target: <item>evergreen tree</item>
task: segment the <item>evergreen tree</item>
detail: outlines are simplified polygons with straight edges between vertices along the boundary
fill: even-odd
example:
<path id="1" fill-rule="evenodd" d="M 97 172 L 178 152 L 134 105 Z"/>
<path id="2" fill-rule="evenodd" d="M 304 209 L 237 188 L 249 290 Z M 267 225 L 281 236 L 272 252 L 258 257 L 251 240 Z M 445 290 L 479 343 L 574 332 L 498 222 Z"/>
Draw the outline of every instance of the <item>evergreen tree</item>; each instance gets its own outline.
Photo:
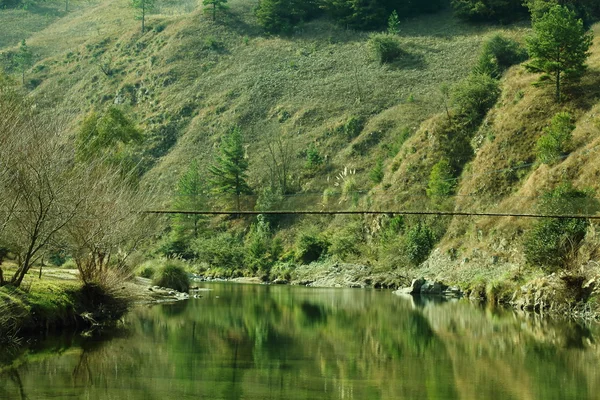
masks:
<path id="1" fill-rule="evenodd" d="M 216 16 L 217 10 L 222 11 L 226 9 L 227 9 L 226 2 L 227 4 L 227 0 L 203 0 L 203 5 L 206 6 L 212 6 L 212 20 L 216 22 Z"/>
<path id="2" fill-rule="evenodd" d="M 142 20 L 141 29 L 142 35 L 145 31 L 145 18 L 146 14 L 152 12 L 155 8 L 155 0 L 132 0 L 131 4 L 133 8 L 139 9 L 141 13 L 138 17 Z"/>
<path id="3" fill-rule="evenodd" d="M 526 15 L 526 9 L 523 5 L 523 0 L 452 0 L 451 2 L 455 15 L 462 19 L 472 21 L 480 21 L 507 22 L 518 18 L 522 16 Z"/>
<path id="4" fill-rule="evenodd" d="M 228 132 L 224 137 L 220 148 L 220 152 L 216 159 L 216 163 L 209 167 L 209 171 L 213 176 L 211 182 L 214 188 L 219 193 L 235 195 L 237 209 L 241 210 L 241 201 L 240 196 L 244 194 L 249 194 L 253 193 L 246 181 L 247 177 L 248 162 L 245 157 L 243 145 L 243 140 L 240 128 L 236 127 Z"/>
<path id="5" fill-rule="evenodd" d="M 33 62 L 33 54 L 30 49 L 27 45 L 25 39 L 23 39 L 20 45 L 19 50 L 15 58 L 16 64 L 18 69 L 22 74 L 22 84 L 25 85 L 25 74 L 26 70 L 32 66 Z"/>
<path id="6" fill-rule="evenodd" d="M 177 184 L 176 193 L 174 204 L 175 209 L 179 211 L 201 211 L 207 208 L 207 195 L 206 190 L 207 186 L 199 167 L 197 161 L 192 161 L 185 172 L 180 178 Z M 203 218 L 200 214 L 184 215 L 176 215 L 175 221 L 177 228 L 183 231 L 190 231 L 190 224 L 194 239 L 198 237 L 199 224 Z"/>
<path id="7" fill-rule="evenodd" d="M 548 12 L 538 19 L 534 20 L 532 36 L 528 38 L 528 50 L 532 59 L 526 66 L 532 72 L 544 73 L 544 77 L 553 80 L 556 86 L 556 101 L 561 102 L 561 87 L 563 78 L 574 81 L 578 80 L 584 73 L 587 67 L 585 62 L 589 55 L 589 49 L 593 40 L 593 34 L 585 29 L 582 19 L 577 19 L 575 12 L 563 6 L 558 5 L 551 8 Z"/>
<path id="8" fill-rule="evenodd" d="M 400 23 L 398 15 L 395 9 L 390 16 L 388 20 L 388 27 L 387 32 L 390 34 L 394 35 L 398 35 L 400 32 Z"/>

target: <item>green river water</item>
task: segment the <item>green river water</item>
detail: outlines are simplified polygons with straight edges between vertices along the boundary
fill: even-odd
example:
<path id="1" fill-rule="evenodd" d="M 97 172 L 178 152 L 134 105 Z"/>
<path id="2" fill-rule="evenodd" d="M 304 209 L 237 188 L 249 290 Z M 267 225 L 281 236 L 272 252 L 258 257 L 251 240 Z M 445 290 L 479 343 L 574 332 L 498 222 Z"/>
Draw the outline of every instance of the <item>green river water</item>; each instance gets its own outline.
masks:
<path id="1" fill-rule="evenodd" d="M 79 335 L 49 337 L 13 351 L 3 349 L 0 358 L 0 399 L 129 399 L 133 400 L 234 399 L 345 399 L 600 399 L 600 328 L 477 306 L 467 301 L 441 302 L 398 297 L 390 291 L 351 289 L 332 289 L 216 283 L 203 285 L 211 291 L 200 292 L 201 297 L 178 303 L 136 307 L 126 318 L 123 329 L 101 336 L 83 337 Z"/>

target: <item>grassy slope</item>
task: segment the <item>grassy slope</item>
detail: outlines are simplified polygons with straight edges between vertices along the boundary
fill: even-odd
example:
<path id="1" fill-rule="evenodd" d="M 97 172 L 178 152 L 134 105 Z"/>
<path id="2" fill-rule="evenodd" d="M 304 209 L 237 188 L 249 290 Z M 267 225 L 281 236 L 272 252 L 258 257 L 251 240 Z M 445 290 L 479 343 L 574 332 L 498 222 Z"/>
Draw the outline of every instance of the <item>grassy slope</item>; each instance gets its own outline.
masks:
<path id="1" fill-rule="evenodd" d="M 231 0 L 229 15 L 215 25 L 198 10 L 182 9 L 163 3 L 162 13 L 149 17 L 150 31 L 141 37 L 138 24 L 126 2 L 110 0 L 73 13 L 31 37 L 29 42 L 50 55 L 33 68 L 32 76 L 42 81 L 34 93 L 57 105 L 61 113 L 72 115 L 73 129 L 84 113 L 117 101 L 128 106 L 145 128 L 155 157 L 147 180 L 158 183 L 160 191 L 167 200 L 174 182 L 193 157 L 208 165 L 221 134 L 233 124 L 242 124 L 248 145 L 252 183 L 257 187 L 266 175 L 266 140 L 280 133 L 296 152 L 294 183 L 303 192 L 320 192 L 330 184 L 326 182 L 346 165 L 356 168 L 359 189 L 369 189 L 377 207 L 422 207 L 428 173 L 438 158 L 430 146 L 435 139 L 436 126 L 444 116 L 439 88 L 442 83 L 454 83 L 468 74 L 484 36 L 500 30 L 496 27 L 476 27 L 459 24 L 447 13 L 403 22 L 401 39 L 410 56 L 393 66 L 382 67 L 368 58 L 367 34 L 343 30 L 323 20 L 306 24 L 290 37 L 266 37 L 257 27 L 251 11 L 253 3 L 247 0 Z M 515 66 L 503 80 L 503 100 L 492 110 L 475 142 L 478 149 L 475 159 L 466 168 L 458 189 L 457 207 L 466 210 L 481 209 L 506 211 L 531 209 L 538 192 L 565 174 L 581 186 L 596 186 L 597 164 L 592 154 L 583 150 L 596 147 L 598 82 L 600 62 L 596 49 L 590 61 L 590 70 L 581 87 L 561 108 L 552 103 L 552 88 L 532 88 L 535 77 Z M 503 261 L 491 267 L 485 263 L 485 275 L 492 278 L 508 267 L 517 269 L 520 232 L 529 222 L 512 220 L 456 219 L 451 224 L 438 255 L 453 247 L 459 251 L 458 259 L 497 256 Z M 506 172 L 497 172 L 533 160 L 533 144 L 553 114 L 564 107 L 578 117 L 577 148 L 565 161 L 551 168 L 541 166 Z M 443 275 L 451 280 L 474 279 L 484 272 L 465 262 L 422 269 L 426 273 Z M 330 162 L 317 176 L 302 170 L 301 152 L 314 142 Z M 333 132 L 351 116 L 363 116 L 369 120 L 359 136 L 351 139 Z M 386 176 L 382 184 L 374 188 L 367 175 L 378 159 L 385 159 Z M 395 155 L 399 135 L 406 127 L 412 135 Z M 512 27 L 503 33 L 521 38 L 526 28 Z M 171 133 L 178 140 L 171 146 L 160 141 Z M 113 70 L 110 77 L 100 72 L 99 62 Z M 307 196 L 304 206 L 314 206 L 318 199 Z M 60 41 L 68 35 L 70 42 Z"/>
<path id="2" fill-rule="evenodd" d="M 344 30 L 324 21 L 310 22 L 291 37 L 265 37 L 257 27 L 252 14 L 252 1 L 230 1 L 230 13 L 222 22 L 214 24 L 199 11 L 172 16 L 164 14 L 152 16 L 149 25 L 153 30 L 140 37 L 133 13 L 123 1 L 107 1 L 65 18 L 30 38 L 30 44 L 54 55 L 38 63 L 31 77 L 43 80 L 35 92 L 74 116 L 76 120 L 93 107 L 104 107 L 118 98 L 132 109 L 154 140 L 169 131 L 176 130 L 177 144 L 168 152 L 162 147 L 152 154 L 166 154 L 149 174 L 151 180 L 165 183 L 161 190 L 167 195 L 182 168 L 193 158 L 209 161 L 221 134 L 232 124 L 242 124 L 248 142 L 252 181 L 256 185 L 266 174 L 264 143 L 274 134 L 282 134 L 299 154 L 314 141 L 331 163 L 315 180 L 310 174 L 299 172 L 294 179 L 298 189 L 323 191 L 327 175 L 333 175 L 347 165 L 357 169 L 359 188 L 369 189 L 368 171 L 379 158 L 386 158 L 399 133 L 405 128 L 415 131 L 419 125 L 442 107 L 438 89 L 443 82 L 453 82 L 467 75 L 484 35 L 498 29 L 460 25 L 447 13 L 404 22 L 401 39 L 410 55 L 394 66 L 382 67 L 368 58 L 367 34 Z M 352 139 L 330 132 L 353 115 L 369 118 L 362 135 Z M 98 66 L 99 62 L 108 65 L 115 73 L 106 77 Z M 298 154 L 296 171 L 304 163 Z M 70 37 L 66 44 L 58 38 Z"/>
<path id="3" fill-rule="evenodd" d="M 463 174 L 457 190 L 456 208 L 462 210 L 493 211 L 512 213 L 535 212 L 536 203 L 542 193 L 565 181 L 571 181 L 577 188 L 600 190 L 598 152 L 600 148 L 600 119 L 597 115 L 600 111 L 600 24 L 594 27 L 596 37 L 588 64 L 590 69 L 580 84 L 566 89 L 567 96 L 562 104 L 555 104 L 553 86 L 532 87 L 538 77 L 528 73 L 520 66 L 512 68 L 503 79 L 503 95 L 499 103 L 489 114 L 474 142 L 477 149 L 475 157 Z M 435 256 L 435 261 L 422 267 L 422 273 L 439 276 L 448 280 L 469 283 L 479 280 L 489 281 L 513 276 L 522 270 L 524 262 L 521 249 L 522 235 L 533 225 L 533 220 L 514 218 L 459 218 L 454 219 Z M 565 159 L 553 166 L 535 164 L 535 144 L 552 117 L 559 111 L 569 111 L 576 119 L 577 127 L 573 134 L 574 148 Z M 594 231 L 590 231 L 581 253 L 581 263 L 598 259 L 598 241 Z M 597 272 L 593 263 L 581 268 L 583 272 L 592 275 Z M 541 274 L 537 269 L 527 269 L 526 274 L 533 276 Z M 450 248 L 457 251 L 454 261 L 446 253 Z"/>

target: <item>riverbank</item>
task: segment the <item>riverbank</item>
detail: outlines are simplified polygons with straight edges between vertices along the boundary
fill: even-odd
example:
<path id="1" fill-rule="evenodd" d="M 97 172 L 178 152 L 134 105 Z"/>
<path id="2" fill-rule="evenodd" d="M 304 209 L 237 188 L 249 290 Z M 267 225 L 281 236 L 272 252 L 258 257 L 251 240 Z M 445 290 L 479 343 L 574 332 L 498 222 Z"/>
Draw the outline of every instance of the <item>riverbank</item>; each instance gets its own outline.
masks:
<path id="1" fill-rule="evenodd" d="M 515 263 L 511 264 L 491 257 L 457 260 L 435 251 L 429 260 L 417 267 L 392 271 L 380 271 L 374 266 L 327 261 L 298 266 L 289 274 L 288 279 L 275 279 L 271 282 L 314 287 L 342 287 L 396 289 L 410 287 L 414 279 L 424 278 L 452 289 L 452 297 L 459 291 L 463 296 L 475 301 L 502 305 L 529 312 L 567 316 L 577 318 L 600 320 L 600 268 L 589 266 L 578 271 L 564 271 L 549 273 L 533 268 L 527 268 Z"/>

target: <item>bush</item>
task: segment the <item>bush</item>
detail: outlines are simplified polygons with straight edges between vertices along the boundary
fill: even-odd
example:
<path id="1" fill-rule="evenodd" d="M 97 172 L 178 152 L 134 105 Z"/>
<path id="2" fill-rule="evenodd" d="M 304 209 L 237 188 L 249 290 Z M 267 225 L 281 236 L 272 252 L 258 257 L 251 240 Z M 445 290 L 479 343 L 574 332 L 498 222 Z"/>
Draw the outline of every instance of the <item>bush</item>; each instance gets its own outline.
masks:
<path id="1" fill-rule="evenodd" d="M 296 240 L 295 249 L 295 256 L 296 260 L 305 264 L 309 264 L 320 259 L 324 255 L 327 253 L 330 245 L 329 241 L 315 230 L 316 229 L 301 233 Z"/>
<path id="2" fill-rule="evenodd" d="M 348 138 L 350 139 L 354 138 L 360 134 L 363 129 L 365 123 L 365 119 L 359 116 L 351 116 L 346 122 L 343 126 L 343 131 Z"/>
<path id="3" fill-rule="evenodd" d="M 516 41 L 502 36 L 503 35 L 496 34 L 484 42 L 477 64 L 474 69 L 474 72 L 487 75 L 498 80 L 502 73 L 512 66 L 525 61 L 528 57 L 527 51 Z"/>
<path id="4" fill-rule="evenodd" d="M 558 161 L 562 155 L 570 150 L 572 138 L 572 133 L 575 128 L 572 116 L 566 112 L 562 112 L 555 115 L 552 120 L 550 125 L 544 130 L 544 134 L 538 140 L 536 146 L 536 154 L 538 161 L 548 164 L 552 164 Z"/>
<path id="5" fill-rule="evenodd" d="M 488 21 L 505 23 L 526 15 L 526 9 L 523 5 L 523 0 L 452 0 L 451 3 L 456 16 L 462 19 L 470 21 Z"/>
<path id="6" fill-rule="evenodd" d="M 426 260 L 434 246 L 435 242 L 433 233 L 429 227 L 423 223 L 419 222 L 408 231 L 405 237 L 405 253 L 410 263 L 414 265 L 418 265 Z"/>
<path id="7" fill-rule="evenodd" d="M 185 268 L 185 264 L 178 260 L 170 259 L 165 261 L 163 265 L 156 271 L 153 281 L 153 285 L 169 288 L 182 292 L 188 292 L 190 287 L 190 278 Z"/>
<path id="8" fill-rule="evenodd" d="M 384 171 L 383 160 L 380 159 L 372 170 L 370 171 L 369 176 L 372 182 L 376 184 L 378 184 L 382 182 L 384 177 Z"/>
<path id="9" fill-rule="evenodd" d="M 160 264 L 164 260 L 148 260 L 141 264 L 135 271 L 136 275 L 144 278 L 151 279 L 154 277 L 156 270 L 159 270 Z"/>
<path id="10" fill-rule="evenodd" d="M 306 163 L 305 165 L 307 169 L 316 169 L 324 163 L 324 160 L 320 153 L 314 144 L 311 144 L 306 152 Z"/>
<path id="11" fill-rule="evenodd" d="M 456 182 L 453 176 L 451 166 L 447 159 L 443 159 L 435 164 L 430 173 L 428 185 L 426 192 L 428 197 L 435 200 L 439 200 L 449 196 L 453 193 Z"/>
<path id="12" fill-rule="evenodd" d="M 243 244 L 239 238 L 227 232 L 207 237 L 202 237 L 195 240 L 192 246 L 197 260 L 206 263 L 212 268 L 222 268 L 230 270 L 240 269 L 243 265 L 244 261 L 244 249 Z"/>
<path id="13" fill-rule="evenodd" d="M 476 126 L 481 122 L 487 113 L 495 104 L 501 93 L 499 83 L 494 79 L 489 76 L 482 74 L 472 74 L 455 88 L 452 94 L 452 103 L 458 110 L 459 118 L 463 124 Z"/>
<path id="14" fill-rule="evenodd" d="M 524 245 L 524 253 L 528 264 L 539 266 L 549 270 L 568 267 L 574 261 L 589 224 L 588 220 L 571 218 L 567 219 L 551 218 L 544 218 L 535 224 L 532 230 L 525 236 Z M 593 214 L 600 208 L 597 202 L 590 193 L 575 189 L 569 184 L 563 184 L 543 195 L 538 208 L 538 212 L 551 215 L 578 214 Z"/>
<path id="15" fill-rule="evenodd" d="M 341 259 L 344 260 L 351 256 L 358 256 L 361 252 L 359 247 L 364 241 L 364 237 L 362 229 L 363 225 L 362 221 L 355 221 L 357 222 L 346 223 L 344 227 L 340 230 L 336 231 L 334 235 L 332 235 L 331 242 L 329 249 L 330 253 L 337 256 Z"/>
<path id="16" fill-rule="evenodd" d="M 404 53 L 401 48 L 400 43 L 397 37 L 393 35 L 385 33 L 378 33 L 370 36 L 368 43 L 368 46 L 373 59 L 377 60 L 380 64 L 391 63 L 398 59 Z"/>

